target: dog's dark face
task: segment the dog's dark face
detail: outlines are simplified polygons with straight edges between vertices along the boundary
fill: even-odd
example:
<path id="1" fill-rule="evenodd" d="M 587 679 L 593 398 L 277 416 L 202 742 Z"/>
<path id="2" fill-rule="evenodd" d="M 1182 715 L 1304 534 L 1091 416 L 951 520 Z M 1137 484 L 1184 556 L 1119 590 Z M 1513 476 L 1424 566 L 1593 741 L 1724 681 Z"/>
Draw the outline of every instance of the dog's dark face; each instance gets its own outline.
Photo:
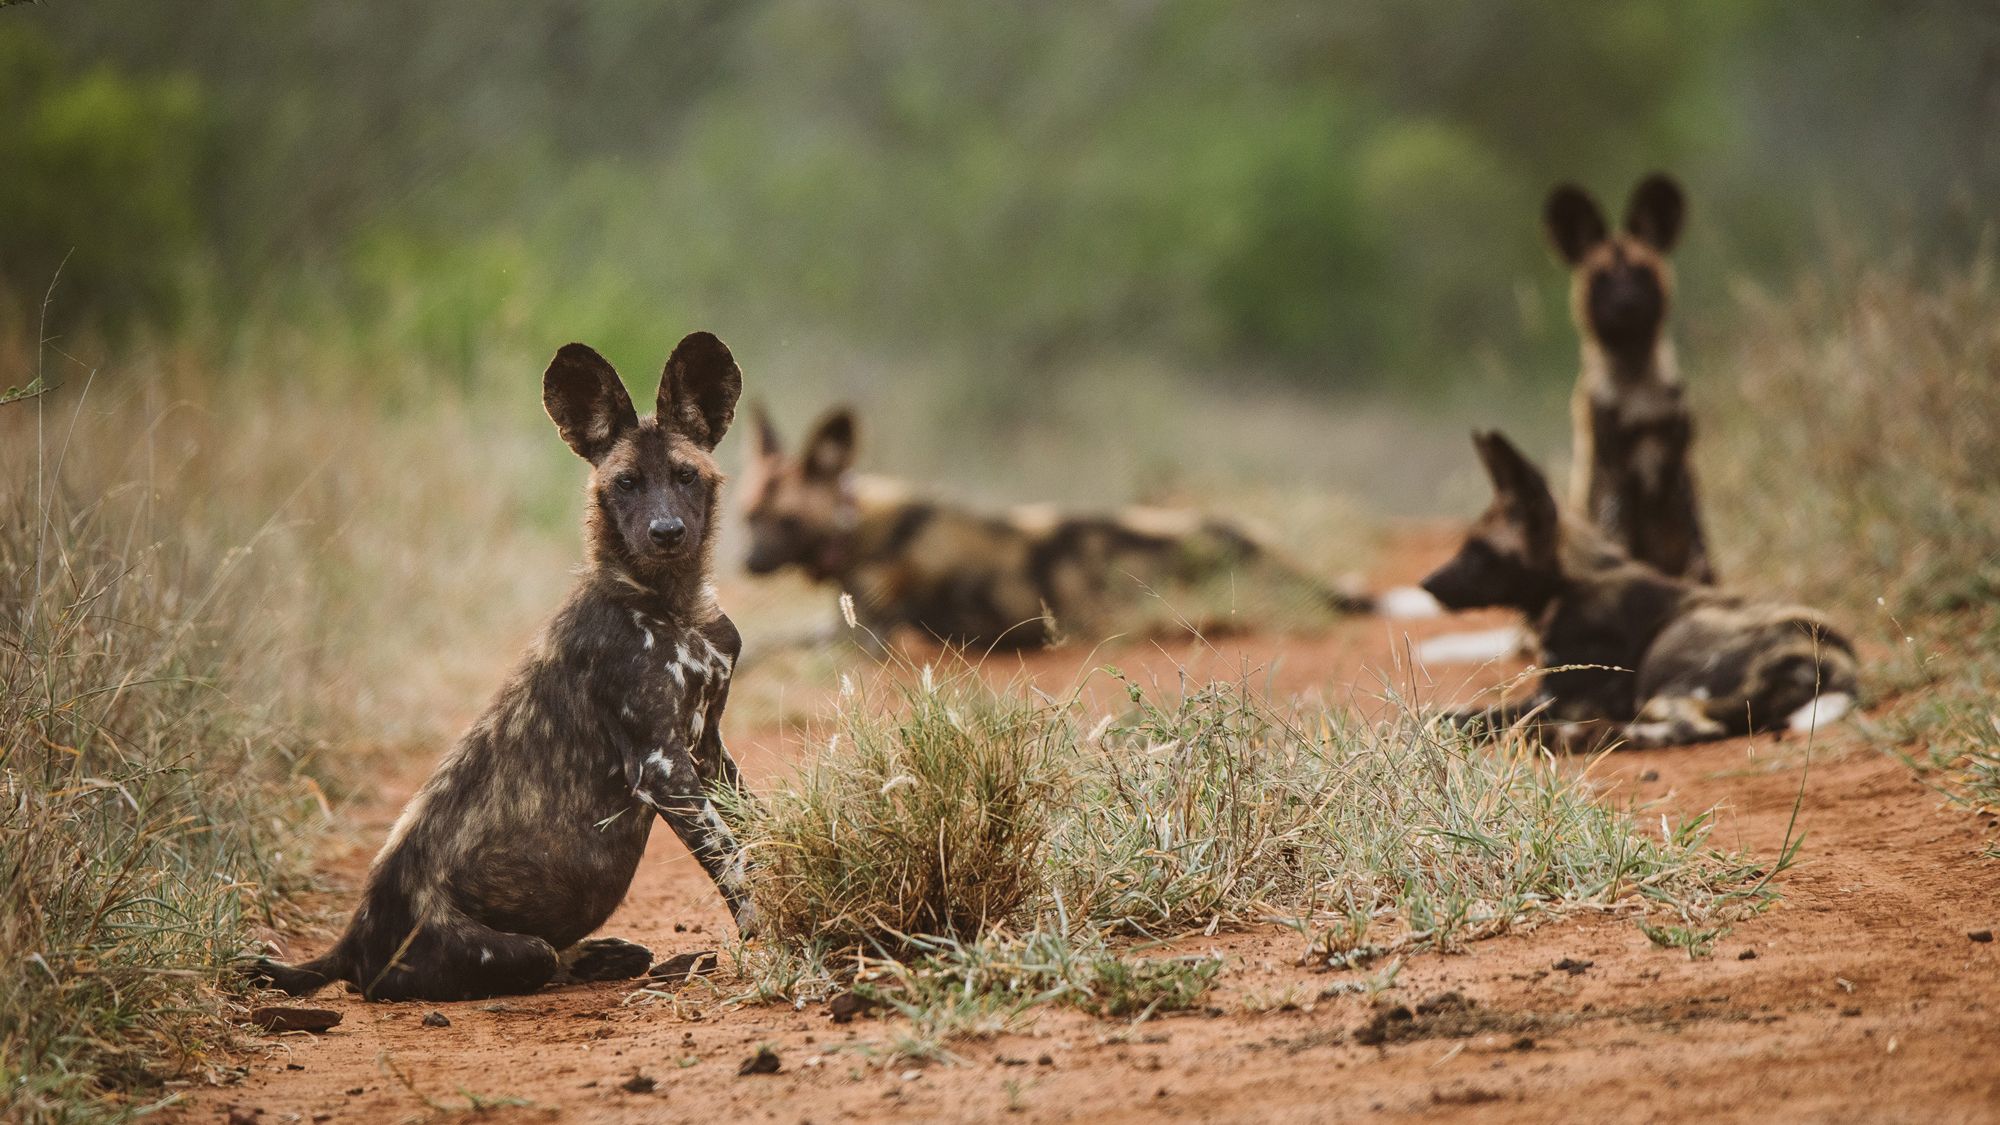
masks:
<path id="1" fill-rule="evenodd" d="M 586 524 L 595 562 L 611 567 L 640 587 L 664 590 L 704 566 L 722 477 L 711 452 L 732 421 L 742 376 L 726 345 L 708 333 L 695 333 L 682 340 L 665 367 L 654 416 L 639 420 L 619 377 L 608 362 L 584 344 L 569 344 L 559 351 L 544 376 L 544 405 L 568 445 L 593 466 Z"/>
<path id="2" fill-rule="evenodd" d="M 784 454 L 777 432 L 761 407 L 753 407 L 754 441 L 745 515 L 751 538 L 745 569 L 759 576 L 797 565 L 817 580 L 829 577 L 836 569 L 854 529 L 857 513 L 847 478 L 855 452 L 855 422 L 847 409 L 834 409 L 813 428 L 801 454 L 795 458 Z"/>
<path id="3" fill-rule="evenodd" d="M 1502 607 L 1538 612 L 1558 590 L 1563 580 L 1560 519 L 1554 497 L 1542 473 L 1499 432 L 1475 433 L 1472 439 L 1496 491 L 1493 503 L 1472 527 L 1457 554 L 1422 581 L 1421 586 L 1449 610 Z"/>
<path id="4" fill-rule="evenodd" d="M 1553 245 L 1572 269 L 1572 310 L 1578 326 L 1617 356 L 1638 358 L 1649 354 L 1661 333 L 1671 303 L 1673 276 L 1668 256 L 1678 238 L 1684 214 L 1684 197 L 1672 178 L 1655 174 L 1638 185 L 1629 201 L 1623 231 L 1611 232 L 1595 201 L 1581 189 L 1567 183 L 1553 190 L 1544 207 L 1544 224 Z"/>

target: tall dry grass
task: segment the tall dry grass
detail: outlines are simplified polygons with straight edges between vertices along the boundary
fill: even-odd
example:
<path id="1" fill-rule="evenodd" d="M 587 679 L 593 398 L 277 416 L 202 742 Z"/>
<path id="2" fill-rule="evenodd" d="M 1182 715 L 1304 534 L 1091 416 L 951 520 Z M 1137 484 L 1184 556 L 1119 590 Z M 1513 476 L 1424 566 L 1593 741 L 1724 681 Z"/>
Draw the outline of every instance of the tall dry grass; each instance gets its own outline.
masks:
<path id="1" fill-rule="evenodd" d="M 1743 290 L 1744 322 L 1711 370 L 1707 414 L 1716 424 L 1701 461 L 1727 572 L 1744 582 L 1828 606 L 1846 626 L 1870 643 L 1867 681 L 1885 705 L 1870 728 L 1881 743 L 1925 766 L 1946 790 L 1978 807 L 2000 807 L 2000 540 L 2000 279 L 1990 247 L 1960 266 L 1929 270 L 1908 259 L 1874 263 L 1841 259 L 1786 294 Z"/>
<path id="2" fill-rule="evenodd" d="M 287 908 L 326 807 L 394 755 L 433 755 L 566 581 L 575 540 L 518 513 L 525 509 L 568 522 L 572 481 L 523 448 L 530 431 L 507 416 L 443 397 L 406 412 L 285 380 L 298 370 L 277 352 L 212 363 L 193 347 L 136 346 L 119 363 L 93 369 L 19 331 L 0 331 L 0 355 L 12 372 L 48 366 L 53 392 L 0 406 L 0 883 L 0 1117 L 29 1121 L 121 1118 L 228 1064 L 240 999 L 225 970 Z"/>
<path id="3" fill-rule="evenodd" d="M 299 827 L 316 804 L 310 770 L 317 745 L 270 688 L 285 657 L 280 637 L 264 625 L 246 563 L 255 544 L 224 550 L 178 519 L 151 479 L 96 490 L 59 474 L 93 455 L 70 441 L 12 444 L 34 456 L 10 456 L 0 510 L 0 867 L 7 890 L 0 923 L 0 1103 L 11 1120 L 66 1120 L 120 1115 L 171 1094 L 166 1081 L 193 1079 L 224 1061 L 232 1002 L 223 971 L 299 871 Z M 28 427 L 16 417 L 0 423 L 17 440 Z"/>
<path id="4" fill-rule="evenodd" d="M 1797 592 L 1799 596 L 1861 610 L 1879 603 L 1897 615 L 1929 615 L 1982 607 L 2000 596 L 2000 281 L 1991 252 L 1962 267 L 1927 272 L 1908 260 L 1879 263 L 1840 261 L 1786 293 L 1740 290 L 1744 322 L 1731 332 L 1731 346 L 1709 368 L 1706 413 L 1716 424 L 1702 460 L 1731 570 Z"/>

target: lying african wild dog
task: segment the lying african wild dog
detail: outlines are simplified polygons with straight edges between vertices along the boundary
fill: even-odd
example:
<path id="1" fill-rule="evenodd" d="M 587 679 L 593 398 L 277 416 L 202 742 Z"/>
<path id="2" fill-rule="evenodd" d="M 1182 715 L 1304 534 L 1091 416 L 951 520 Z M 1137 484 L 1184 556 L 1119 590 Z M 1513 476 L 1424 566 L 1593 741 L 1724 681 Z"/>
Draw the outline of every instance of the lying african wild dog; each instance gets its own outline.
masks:
<path id="1" fill-rule="evenodd" d="M 1671 342 L 1664 330 L 1675 284 L 1668 256 L 1679 236 L 1684 210 L 1683 193 L 1673 180 L 1657 173 L 1639 184 L 1628 202 L 1623 231 L 1611 233 L 1595 201 L 1580 188 L 1567 184 L 1555 187 L 1545 203 L 1544 220 L 1549 239 L 1572 270 L 1571 309 L 1581 340 L 1581 374 L 1571 403 L 1574 441 L 1570 501 L 1630 555 L 1668 575 L 1713 583 L 1689 456 L 1693 430 Z"/>
<path id="2" fill-rule="evenodd" d="M 1474 525 L 1457 555 L 1421 582 L 1447 608 L 1510 607 L 1524 612 L 1538 636 L 1543 667 L 1539 689 L 1530 699 L 1457 714 L 1458 723 L 1492 733 L 1540 709 L 1536 721 L 1562 743 L 1590 746 L 1621 738 L 1635 747 L 1680 744 L 1782 727 L 1804 732 L 1838 718 L 1851 706 L 1856 690 L 1857 664 L 1851 645 L 1811 609 L 1751 601 L 1665 574 L 1612 550 L 1589 529 L 1567 524 L 1542 473 L 1499 433 L 1474 434 L 1474 442 L 1495 490 L 1494 503 Z"/>
<path id="3" fill-rule="evenodd" d="M 613 367 L 589 347 L 573 343 L 559 350 L 544 376 L 544 405 L 567 444 L 592 464 L 585 528 L 587 562 L 575 587 L 500 692 L 405 809 L 373 866 L 363 898 L 342 937 L 326 956 L 295 966 L 260 960 L 249 975 L 296 995 L 345 979 L 370 999 L 461 999 L 530 992 L 552 981 L 627 979 L 647 972 L 650 951 L 616 938 L 585 939 L 620 905 L 642 856 L 657 811 L 713 878 L 745 932 L 754 924 L 744 891 L 745 859 L 705 790 L 737 784 L 737 771 L 718 734 L 740 636 L 716 603 L 709 578 L 713 526 L 721 478 L 711 452 L 732 421 L 742 376 L 728 348 L 712 334 L 693 333 L 681 341 L 666 364 L 654 416 L 641 421 Z"/>
<path id="4" fill-rule="evenodd" d="M 746 508 L 751 544 L 745 566 L 759 576 L 795 566 L 814 582 L 833 584 L 852 597 L 858 623 L 881 642 L 905 626 L 943 642 L 986 649 L 1033 647 L 1055 642 L 1057 629 L 1102 637 L 1122 627 L 1141 592 L 1141 585 L 1216 581 L 1236 574 L 1337 612 L 1367 612 L 1372 600 L 1337 590 L 1281 562 L 1236 527 L 1189 512 L 1136 508 L 1113 515 L 1065 515 L 1044 507 L 1019 508 L 1002 515 L 982 514 L 915 497 L 900 483 L 850 472 L 856 448 L 856 422 L 848 409 L 831 410 L 814 428 L 797 458 L 785 456 L 777 432 L 761 407 L 753 406 L 754 444 Z"/>

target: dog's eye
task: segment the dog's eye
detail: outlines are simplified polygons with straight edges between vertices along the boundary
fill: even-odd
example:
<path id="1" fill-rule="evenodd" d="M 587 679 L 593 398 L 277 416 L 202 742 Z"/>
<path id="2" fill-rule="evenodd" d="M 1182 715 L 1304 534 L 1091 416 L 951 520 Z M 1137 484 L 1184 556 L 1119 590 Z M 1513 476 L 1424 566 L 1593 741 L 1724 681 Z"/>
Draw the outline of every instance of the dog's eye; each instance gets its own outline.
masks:
<path id="1" fill-rule="evenodd" d="M 622 474 L 615 478 L 614 483 L 619 490 L 627 492 L 635 490 L 638 486 L 639 482 L 636 475 L 629 474 Z"/>
<path id="2" fill-rule="evenodd" d="M 684 485 L 693 483 L 698 475 L 697 470 L 691 466 L 684 465 L 677 468 L 674 473 L 674 478 L 677 483 Z"/>

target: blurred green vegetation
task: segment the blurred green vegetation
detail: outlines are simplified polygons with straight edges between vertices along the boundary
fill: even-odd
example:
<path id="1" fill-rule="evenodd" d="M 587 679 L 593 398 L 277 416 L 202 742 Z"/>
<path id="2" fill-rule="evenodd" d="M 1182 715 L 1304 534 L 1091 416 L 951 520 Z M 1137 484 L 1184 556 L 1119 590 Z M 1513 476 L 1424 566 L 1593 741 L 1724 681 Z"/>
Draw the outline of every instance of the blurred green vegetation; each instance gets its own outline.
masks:
<path id="1" fill-rule="evenodd" d="M 572 0 L 498 8 L 485 2 L 72 1 L 0 12 L 0 286 L 17 306 L 36 306 L 63 261 L 57 316 L 103 328 L 230 333 L 276 324 L 391 354 L 415 352 L 469 376 L 483 352 L 589 338 L 623 361 L 654 363 L 664 340 L 695 323 L 729 334 L 842 339 L 883 355 L 944 357 L 1001 374 L 981 400 L 999 405 L 1104 354 L 1148 353 L 1186 370 L 1258 370 L 1311 387 L 1440 384 L 1473 365 L 1571 376 L 1562 274 L 1540 243 L 1538 200 L 1557 179 L 1585 181 L 1615 213 L 1637 176 L 1664 167 L 1684 179 L 1694 201 L 1683 293 L 1694 310 L 1723 307 L 1726 273 L 1774 279 L 1814 267 L 1816 245 L 1914 244 L 1924 256 L 1970 255 L 2000 195 L 2000 14 L 1987 3 L 1735 0 L 1574 5 L 1558 0 L 1433 0 L 1372 6 L 1194 0 L 1098 5 Z"/>

